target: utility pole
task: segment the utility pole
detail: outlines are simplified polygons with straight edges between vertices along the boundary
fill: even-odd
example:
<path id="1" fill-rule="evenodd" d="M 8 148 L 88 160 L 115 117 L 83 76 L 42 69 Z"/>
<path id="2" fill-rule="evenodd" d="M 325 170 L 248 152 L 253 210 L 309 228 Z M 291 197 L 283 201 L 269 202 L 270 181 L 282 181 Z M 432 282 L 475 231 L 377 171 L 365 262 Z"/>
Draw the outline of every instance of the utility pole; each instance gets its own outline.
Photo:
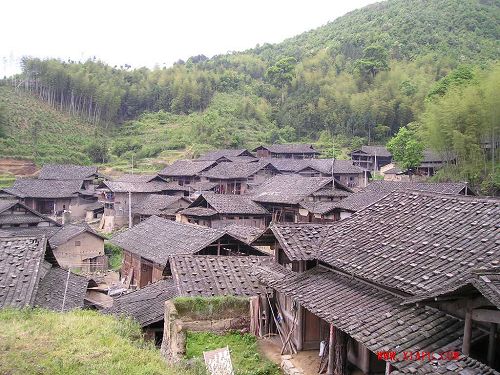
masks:
<path id="1" fill-rule="evenodd" d="M 131 193 L 129 190 L 128 195 L 128 219 L 129 223 L 128 224 L 129 228 L 132 228 L 132 215 L 131 206 L 132 208 L 131 199 Z"/>

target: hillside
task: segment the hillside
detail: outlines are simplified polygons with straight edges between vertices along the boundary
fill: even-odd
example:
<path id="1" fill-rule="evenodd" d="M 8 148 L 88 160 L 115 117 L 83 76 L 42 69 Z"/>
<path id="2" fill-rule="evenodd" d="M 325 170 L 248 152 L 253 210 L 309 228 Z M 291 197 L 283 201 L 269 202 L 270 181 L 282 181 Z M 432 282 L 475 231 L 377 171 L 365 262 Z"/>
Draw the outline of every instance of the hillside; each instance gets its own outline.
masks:
<path id="1" fill-rule="evenodd" d="M 384 143 L 404 125 L 420 121 L 426 105 L 426 98 L 437 82 L 455 69 L 463 66 L 488 70 L 500 54 L 500 0 L 389 0 L 354 11 L 323 26 L 274 45 L 267 44 L 250 50 L 207 58 L 201 55 L 177 63 L 169 69 L 119 69 L 95 60 L 80 63 L 30 58 L 23 61 L 23 74 L 19 76 L 30 94 L 58 109 L 85 120 L 68 120 L 66 115 L 47 110 L 57 121 L 45 121 L 46 127 L 39 137 L 37 161 L 46 161 L 51 159 L 88 162 L 90 158 L 81 153 L 93 145 L 93 160 L 109 159 L 111 164 L 124 168 L 134 160 L 143 160 L 149 168 L 160 160 L 166 161 L 183 156 L 194 156 L 207 149 L 221 147 L 251 147 L 259 143 L 316 142 L 325 148 L 348 149 L 363 143 Z M 36 117 L 29 105 L 17 106 L 11 89 L 1 88 L 7 95 L 8 139 L 0 139 L 0 155 L 32 155 L 34 126 L 28 126 Z M 107 136 L 94 137 L 98 145 L 90 143 L 96 128 Z M 41 107 L 37 99 L 35 108 Z"/>
<path id="2" fill-rule="evenodd" d="M 128 320 L 120 321 L 112 317 L 89 311 L 77 311 L 66 313 L 57 313 L 40 310 L 8 310 L 2 309 L 0 315 L 0 373 L 13 375 L 40 374 L 106 375 L 139 374 L 157 375 L 190 374 L 186 369 L 169 368 L 161 358 L 158 350 L 145 343 L 141 337 L 140 327 Z"/>
<path id="3" fill-rule="evenodd" d="M 2 125 L 4 136 L 0 136 L 0 157 L 33 159 L 38 163 L 59 162 L 70 162 L 88 165 L 91 161 L 84 149 L 91 143 L 98 128 L 95 126 L 61 112 L 29 94 L 11 87 L 0 85 L 0 108 L 5 124 Z"/>

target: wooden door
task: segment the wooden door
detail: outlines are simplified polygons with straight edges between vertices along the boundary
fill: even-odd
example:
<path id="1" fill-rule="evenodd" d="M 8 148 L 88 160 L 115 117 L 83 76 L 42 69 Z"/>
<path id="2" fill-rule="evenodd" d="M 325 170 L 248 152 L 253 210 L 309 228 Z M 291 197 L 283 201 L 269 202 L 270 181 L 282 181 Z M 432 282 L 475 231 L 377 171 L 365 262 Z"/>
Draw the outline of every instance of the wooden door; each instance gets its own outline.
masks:
<path id="1" fill-rule="evenodd" d="M 323 320 L 310 312 L 306 309 L 304 309 L 303 320 L 304 324 L 303 329 L 303 350 L 312 350 L 319 349 L 319 345 L 320 341 L 328 339 L 329 327 L 327 323 Z"/>
<path id="2" fill-rule="evenodd" d="M 141 288 L 147 285 L 152 282 L 153 266 L 149 264 L 145 263 L 141 263 L 141 267 L 140 284 L 140 288 Z"/>

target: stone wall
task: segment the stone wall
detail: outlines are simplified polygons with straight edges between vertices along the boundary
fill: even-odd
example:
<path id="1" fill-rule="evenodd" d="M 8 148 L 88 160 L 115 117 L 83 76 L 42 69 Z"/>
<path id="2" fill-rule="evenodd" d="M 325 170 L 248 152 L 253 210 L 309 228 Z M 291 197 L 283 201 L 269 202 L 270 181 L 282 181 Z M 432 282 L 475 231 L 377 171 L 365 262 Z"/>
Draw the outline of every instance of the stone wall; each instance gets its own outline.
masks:
<path id="1" fill-rule="evenodd" d="M 172 301 L 166 301 L 165 306 L 165 313 L 163 341 L 161 348 L 161 353 L 168 362 L 176 362 L 180 360 L 185 356 L 186 348 L 186 341 L 187 331 L 196 332 L 204 332 L 223 333 L 234 330 L 243 330 L 248 331 L 250 326 L 250 311 L 245 315 L 237 317 L 225 317 L 224 314 L 218 314 L 218 316 L 209 316 L 205 319 L 194 320 L 186 316 L 181 316 Z"/>

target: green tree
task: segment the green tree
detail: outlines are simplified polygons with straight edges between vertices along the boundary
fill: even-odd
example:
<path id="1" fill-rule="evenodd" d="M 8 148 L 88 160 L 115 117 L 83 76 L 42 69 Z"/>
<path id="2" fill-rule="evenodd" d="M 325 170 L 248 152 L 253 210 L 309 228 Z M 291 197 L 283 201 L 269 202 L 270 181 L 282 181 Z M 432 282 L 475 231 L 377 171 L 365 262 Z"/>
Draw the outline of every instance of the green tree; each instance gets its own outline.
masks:
<path id="1" fill-rule="evenodd" d="M 392 154 L 394 160 L 403 168 L 408 170 L 411 178 L 412 170 L 420 165 L 423 159 L 424 144 L 419 139 L 415 130 L 407 127 L 402 127 L 394 137 L 387 143 L 387 148 Z"/>
<path id="2" fill-rule="evenodd" d="M 98 163 L 105 163 L 108 159 L 108 147 L 106 142 L 104 142 L 101 138 L 101 141 L 97 141 L 97 140 L 88 145 L 85 150 L 93 162 Z"/>
<path id="3" fill-rule="evenodd" d="M 296 59 L 292 57 L 284 57 L 279 60 L 273 65 L 267 69 L 266 74 L 267 77 L 272 84 L 281 89 L 281 103 L 283 103 L 286 90 L 290 85 L 295 75 L 294 70 L 295 72 Z"/>
<path id="4" fill-rule="evenodd" d="M 388 54 L 385 48 L 379 45 L 371 45 L 364 49 L 363 54 L 363 58 L 356 61 L 355 65 L 363 75 L 370 75 L 373 80 L 378 72 L 388 70 L 389 68 L 388 58 Z"/>

